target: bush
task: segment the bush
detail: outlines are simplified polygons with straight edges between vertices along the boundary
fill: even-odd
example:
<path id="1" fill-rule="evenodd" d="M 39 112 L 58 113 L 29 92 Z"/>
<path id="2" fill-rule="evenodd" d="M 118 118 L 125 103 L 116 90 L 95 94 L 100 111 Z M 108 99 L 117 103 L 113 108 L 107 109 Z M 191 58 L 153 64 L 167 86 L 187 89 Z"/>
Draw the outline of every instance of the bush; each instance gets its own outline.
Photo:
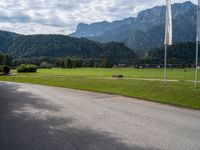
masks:
<path id="1" fill-rule="evenodd" d="M 3 70 L 4 74 L 9 74 L 11 69 L 9 68 L 11 67 L 5 66 L 4 65 Z"/>
<path id="2" fill-rule="evenodd" d="M 26 73 L 33 72 L 37 72 L 37 66 L 35 65 L 31 65 L 27 64 L 29 65 L 25 64 L 23 64 L 17 67 L 17 72 L 20 73 Z"/>
<path id="3" fill-rule="evenodd" d="M 0 66 L 0 72 L 3 72 L 3 68 L 4 67 Z"/>
<path id="4" fill-rule="evenodd" d="M 41 69 L 42 68 L 52 69 L 52 64 L 51 64 L 47 62 L 42 62 L 40 65 Z"/>

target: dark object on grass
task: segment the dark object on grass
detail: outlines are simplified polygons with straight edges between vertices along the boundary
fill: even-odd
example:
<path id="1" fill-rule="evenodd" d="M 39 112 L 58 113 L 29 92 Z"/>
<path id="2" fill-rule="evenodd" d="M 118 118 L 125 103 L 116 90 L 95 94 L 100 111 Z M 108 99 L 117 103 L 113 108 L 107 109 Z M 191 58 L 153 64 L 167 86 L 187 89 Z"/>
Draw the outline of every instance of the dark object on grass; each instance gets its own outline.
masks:
<path id="1" fill-rule="evenodd" d="M 9 74 L 11 69 L 9 68 L 11 67 L 5 66 L 3 68 L 3 73 L 5 74 Z"/>
<path id="2" fill-rule="evenodd" d="M 22 73 L 28 73 L 33 72 L 37 72 L 37 66 L 35 65 L 23 64 L 17 67 L 17 72 Z"/>
<path id="3" fill-rule="evenodd" d="M 114 78 L 123 78 L 123 75 L 119 74 L 115 74 L 111 76 Z"/>

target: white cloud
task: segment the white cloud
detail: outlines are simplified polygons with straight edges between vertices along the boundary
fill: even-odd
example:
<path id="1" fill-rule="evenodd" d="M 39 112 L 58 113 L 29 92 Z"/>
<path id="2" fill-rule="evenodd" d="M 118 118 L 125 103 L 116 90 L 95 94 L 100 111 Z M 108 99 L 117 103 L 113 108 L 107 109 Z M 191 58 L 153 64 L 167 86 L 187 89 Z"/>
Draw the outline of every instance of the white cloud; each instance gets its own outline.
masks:
<path id="1" fill-rule="evenodd" d="M 49 34 L 53 33 L 60 34 L 68 34 L 72 32 L 76 29 L 77 24 L 82 22 L 85 23 L 89 23 L 101 21 L 110 21 L 117 20 L 128 17 L 137 15 L 139 11 L 158 5 L 164 5 L 166 0 L 154 0 L 153 2 L 149 0 L 0 0 L 0 29 L 7 30 L 19 33 L 26 34 L 39 34 L 37 33 Z M 183 2 L 186 0 L 175 0 L 172 2 Z M 196 0 L 192 0 L 192 2 L 196 2 Z"/>

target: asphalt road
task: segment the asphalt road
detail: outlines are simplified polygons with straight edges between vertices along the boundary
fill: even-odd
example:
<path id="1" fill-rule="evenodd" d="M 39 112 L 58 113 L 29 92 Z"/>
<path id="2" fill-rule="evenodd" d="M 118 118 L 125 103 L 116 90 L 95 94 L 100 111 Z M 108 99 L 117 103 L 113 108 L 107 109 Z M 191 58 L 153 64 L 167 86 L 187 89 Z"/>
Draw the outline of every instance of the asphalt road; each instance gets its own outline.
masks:
<path id="1" fill-rule="evenodd" d="M 27 84 L 21 84 L 5 82 L 0 82 L 0 150 L 200 150 L 200 111 L 191 110 L 173 107 L 165 105 L 128 98 L 120 96 L 81 91 L 68 89 Z"/>

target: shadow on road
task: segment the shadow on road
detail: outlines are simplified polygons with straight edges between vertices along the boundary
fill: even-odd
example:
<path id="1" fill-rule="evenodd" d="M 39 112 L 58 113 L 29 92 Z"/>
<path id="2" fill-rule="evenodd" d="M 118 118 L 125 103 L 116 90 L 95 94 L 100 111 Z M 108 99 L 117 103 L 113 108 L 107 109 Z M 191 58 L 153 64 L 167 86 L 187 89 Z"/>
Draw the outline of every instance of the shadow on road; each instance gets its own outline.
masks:
<path id="1" fill-rule="evenodd" d="M 0 150 L 144 150 L 146 149 L 151 150 L 155 150 L 155 148 L 144 148 L 136 145 L 134 146 L 129 146 L 121 142 L 120 139 L 112 137 L 109 133 L 102 133 L 88 129 L 84 129 L 76 127 L 73 127 L 73 119 L 55 116 L 50 114 L 60 112 L 63 107 L 49 102 L 45 99 L 39 98 L 39 96 L 32 94 L 34 93 L 28 92 L 20 91 L 21 85 L 19 84 L 0 83 Z M 26 113 L 30 110 L 23 110 L 28 106 L 34 108 L 35 112 L 28 113 Z M 41 113 L 40 115 L 40 110 L 47 113 L 47 117 L 43 118 Z"/>

